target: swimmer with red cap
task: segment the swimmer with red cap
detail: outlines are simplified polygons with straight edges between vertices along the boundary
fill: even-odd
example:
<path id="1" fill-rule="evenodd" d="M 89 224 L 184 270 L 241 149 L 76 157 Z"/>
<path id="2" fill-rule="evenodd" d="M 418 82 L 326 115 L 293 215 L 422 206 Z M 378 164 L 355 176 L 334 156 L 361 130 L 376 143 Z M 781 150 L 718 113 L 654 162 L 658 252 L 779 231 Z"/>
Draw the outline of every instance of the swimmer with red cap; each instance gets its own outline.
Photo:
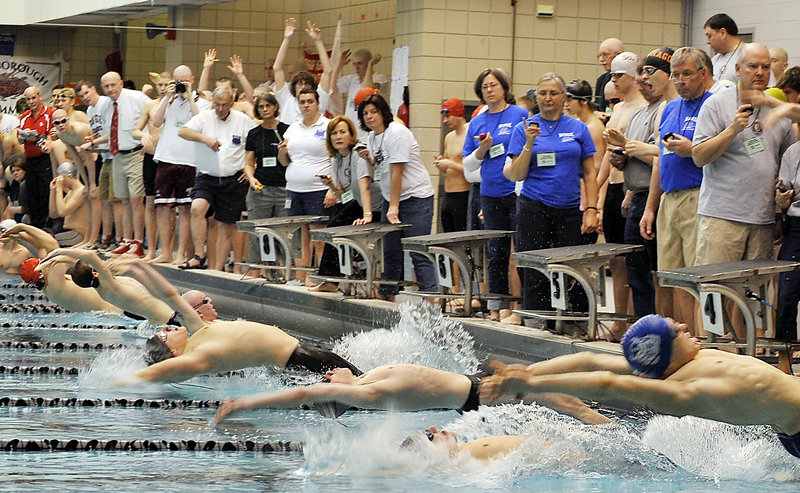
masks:
<path id="1" fill-rule="evenodd" d="M 688 334 L 685 325 L 657 315 L 647 315 L 632 325 L 622 341 L 624 356 L 584 352 L 562 356 L 530 365 L 506 365 L 494 361 L 495 374 L 482 380 L 481 398 L 496 399 L 504 395 L 532 392 L 559 392 L 595 401 L 621 400 L 646 406 L 659 413 L 677 416 L 690 415 L 737 425 L 770 425 L 788 452 L 800 459 L 800 380 L 756 358 L 712 349 L 701 349 L 697 341 Z"/>

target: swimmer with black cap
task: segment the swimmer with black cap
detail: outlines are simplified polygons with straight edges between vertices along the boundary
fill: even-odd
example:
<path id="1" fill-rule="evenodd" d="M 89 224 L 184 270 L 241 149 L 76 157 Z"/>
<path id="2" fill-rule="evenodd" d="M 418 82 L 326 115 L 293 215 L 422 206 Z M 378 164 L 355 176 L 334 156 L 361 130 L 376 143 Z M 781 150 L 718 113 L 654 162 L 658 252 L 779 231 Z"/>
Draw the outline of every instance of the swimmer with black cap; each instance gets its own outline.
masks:
<path id="1" fill-rule="evenodd" d="M 478 394 L 480 378 L 484 375 L 464 375 L 414 364 L 393 364 L 376 367 L 360 376 L 356 376 L 347 368 L 338 368 L 326 373 L 326 382 L 287 390 L 226 401 L 219 408 L 214 422 L 218 423 L 230 415 L 245 410 L 262 408 L 289 409 L 311 405 L 327 417 L 338 417 L 351 407 L 397 411 L 416 411 L 430 409 L 452 409 L 461 412 L 477 410 L 482 403 Z M 525 395 L 527 403 L 533 401 L 574 417 L 587 424 L 611 423 L 611 421 L 590 408 L 578 399 L 571 396 L 554 394 Z"/>
<path id="2" fill-rule="evenodd" d="M 530 365 L 506 365 L 494 361 L 495 374 L 482 380 L 481 397 L 493 400 L 505 395 L 523 392 L 558 392 L 598 401 L 621 400 L 644 405 L 659 413 L 677 416 L 690 415 L 737 425 L 770 425 L 788 452 L 800 459 L 800 380 L 758 359 L 712 349 L 701 349 L 697 341 L 688 334 L 685 325 L 657 315 L 647 315 L 632 325 L 622 341 L 624 356 L 582 352 L 563 356 Z"/>
<path id="3" fill-rule="evenodd" d="M 309 344 L 304 344 L 275 326 L 241 320 L 206 322 L 189 302 L 181 296 L 177 289 L 151 266 L 139 260 L 131 259 L 120 262 L 125 264 L 124 274 L 137 280 L 155 297 L 166 302 L 180 317 L 185 325 L 178 327 L 169 326 L 151 338 L 147 345 L 149 349 L 146 358 L 151 363 L 149 367 L 134 372 L 131 376 L 115 383 L 122 385 L 143 382 L 180 382 L 198 375 L 225 372 L 252 367 L 270 366 L 275 368 L 300 367 L 319 373 L 339 367 L 346 367 L 356 374 L 362 374 L 359 370 L 344 359 L 334 353 Z M 162 343 L 170 351 L 165 351 L 158 342 Z"/>

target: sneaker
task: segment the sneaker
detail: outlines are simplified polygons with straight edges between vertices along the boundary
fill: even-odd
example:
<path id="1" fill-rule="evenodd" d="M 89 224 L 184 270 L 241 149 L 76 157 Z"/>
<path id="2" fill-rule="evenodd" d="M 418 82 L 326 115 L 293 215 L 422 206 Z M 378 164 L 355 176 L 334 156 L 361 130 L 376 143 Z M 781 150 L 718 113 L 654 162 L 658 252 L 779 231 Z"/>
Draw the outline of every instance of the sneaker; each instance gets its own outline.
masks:
<path id="1" fill-rule="evenodd" d="M 117 248 L 113 250 L 107 250 L 107 254 L 108 253 L 112 255 L 119 255 L 127 253 L 132 244 L 127 241 L 128 240 L 122 240 Z"/>
<path id="2" fill-rule="evenodd" d="M 132 255 L 141 258 L 145 256 L 144 248 L 141 242 L 136 240 L 132 240 L 128 245 L 128 249 L 125 253 L 128 255 Z"/>
<path id="3" fill-rule="evenodd" d="M 102 241 L 98 241 L 91 245 L 89 245 L 84 247 L 84 249 L 89 250 L 96 251 L 100 251 L 104 246 L 103 242 Z"/>

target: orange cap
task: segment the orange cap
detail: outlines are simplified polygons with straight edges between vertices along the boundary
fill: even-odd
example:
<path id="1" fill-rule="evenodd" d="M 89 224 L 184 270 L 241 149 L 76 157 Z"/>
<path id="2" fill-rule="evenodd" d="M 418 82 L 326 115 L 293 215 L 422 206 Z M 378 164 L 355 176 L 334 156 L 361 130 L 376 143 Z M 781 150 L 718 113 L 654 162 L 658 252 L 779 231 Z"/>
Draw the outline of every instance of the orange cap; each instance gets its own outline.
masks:
<path id="1" fill-rule="evenodd" d="M 23 280 L 27 283 L 34 284 L 40 279 L 41 275 L 40 271 L 34 269 L 39 265 L 40 261 L 37 257 L 31 257 L 24 261 L 20 267 L 20 275 Z"/>
<path id="2" fill-rule="evenodd" d="M 354 97 L 354 105 L 357 107 L 370 95 L 379 93 L 378 89 L 373 88 L 369 87 L 364 87 L 357 92 Z"/>

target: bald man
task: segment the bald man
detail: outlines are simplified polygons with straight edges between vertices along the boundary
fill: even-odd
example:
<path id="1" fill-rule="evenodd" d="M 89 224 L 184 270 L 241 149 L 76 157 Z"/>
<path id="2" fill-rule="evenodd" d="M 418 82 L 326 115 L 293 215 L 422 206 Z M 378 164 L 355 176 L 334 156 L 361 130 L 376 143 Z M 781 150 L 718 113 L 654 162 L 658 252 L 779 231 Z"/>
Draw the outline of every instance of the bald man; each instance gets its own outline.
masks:
<path id="1" fill-rule="evenodd" d="M 21 115 L 18 134 L 20 142 L 23 143 L 26 160 L 26 188 L 30 221 L 33 226 L 41 228 L 45 226 L 48 216 L 49 185 L 53 178 L 53 173 L 49 156 L 37 144 L 49 135 L 53 127 L 53 109 L 44 105 L 40 89 L 35 86 L 30 86 L 24 92 L 24 97 L 30 109 Z"/>
<path id="2" fill-rule="evenodd" d="M 117 72 L 108 72 L 101 77 L 101 85 L 104 92 L 113 102 L 105 108 L 104 131 L 108 136 L 109 148 L 112 155 L 113 192 L 115 197 L 121 200 L 123 209 L 122 220 L 123 237 L 119 247 L 109 253 L 116 255 L 125 253 L 140 257 L 144 256 L 143 242 L 144 238 L 144 204 L 143 159 L 141 143 L 133 138 L 133 132 L 142 110 L 149 98 L 141 92 L 123 88 L 123 81 Z"/>
<path id="3" fill-rule="evenodd" d="M 771 63 L 771 79 L 770 86 L 774 86 L 784 72 L 788 67 L 788 54 L 785 49 L 778 47 L 774 47 L 769 50 Z"/>
<path id="4" fill-rule="evenodd" d="M 616 38 L 609 38 L 601 42 L 598 51 L 598 58 L 605 71 L 604 73 L 597 78 L 595 89 L 595 101 L 600 112 L 606 112 L 608 108 L 608 102 L 605 97 L 604 90 L 606 86 L 611 80 L 611 63 L 616 56 L 624 51 L 623 42 Z"/>

